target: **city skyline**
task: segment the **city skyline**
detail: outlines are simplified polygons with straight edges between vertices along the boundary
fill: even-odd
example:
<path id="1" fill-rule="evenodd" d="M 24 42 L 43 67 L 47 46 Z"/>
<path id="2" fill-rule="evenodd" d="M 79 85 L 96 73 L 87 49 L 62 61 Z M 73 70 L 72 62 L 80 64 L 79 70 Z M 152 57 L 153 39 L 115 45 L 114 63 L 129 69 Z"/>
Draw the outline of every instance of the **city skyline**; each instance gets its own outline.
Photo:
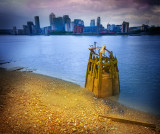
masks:
<path id="1" fill-rule="evenodd" d="M 57 16 L 55 17 L 62 16 L 68 14 L 72 20 L 76 19 L 80 19 L 84 20 L 86 26 L 90 26 L 90 21 L 91 19 L 95 19 L 99 16 L 102 18 L 101 23 L 105 26 L 105 28 L 108 23 L 113 24 L 122 24 L 123 21 L 127 21 L 130 22 L 130 26 L 137 26 L 143 24 L 149 23 L 149 25 L 156 25 L 156 26 L 160 25 L 160 16 L 159 18 L 160 10 L 160 4 L 159 0 L 140 0 L 142 1 L 134 0 L 128 0 L 127 2 L 124 0 L 119 0 L 118 2 L 115 0 L 84 0 L 78 0 L 80 1 L 70 0 L 67 1 L 63 0 L 59 1 L 53 0 L 48 0 L 44 2 L 45 1 L 39 0 L 32 1 L 30 0 L 16 0 L 12 1 L 6 0 L 1 0 L 0 3 L 0 12 L 1 10 L 0 18 L 1 22 L 0 23 L 0 28 L 11 28 L 15 25 L 18 28 L 22 28 L 22 24 L 25 24 L 25 22 L 34 20 L 33 17 L 36 16 L 40 16 L 41 26 L 42 27 L 49 25 L 49 15 L 52 11 Z"/>

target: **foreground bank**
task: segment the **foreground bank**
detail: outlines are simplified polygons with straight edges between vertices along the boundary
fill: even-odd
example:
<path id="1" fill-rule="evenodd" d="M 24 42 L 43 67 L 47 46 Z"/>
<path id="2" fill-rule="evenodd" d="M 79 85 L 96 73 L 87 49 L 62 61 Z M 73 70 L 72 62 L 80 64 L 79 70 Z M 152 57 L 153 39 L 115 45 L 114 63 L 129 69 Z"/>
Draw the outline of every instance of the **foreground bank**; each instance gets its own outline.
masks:
<path id="1" fill-rule="evenodd" d="M 134 110 L 123 106 L 112 101 L 107 99 L 105 100 L 96 98 L 93 94 L 86 89 L 84 89 L 79 86 L 75 84 L 54 78 L 28 72 L 6 71 L 2 68 L 0 71 L 0 113 L 0 133 L 99 133 L 131 133 L 152 133 L 150 134 L 156 133 L 156 131 L 148 127 L 126 123 L 115 122 L 109 119 L 101 117 L 99 119 L 99 115 L 105 115 L 114 117 L 118 117 L 128 119 L 151 123 L 155 124 L 157 121 L 159 119 L 151 115 Z"/>

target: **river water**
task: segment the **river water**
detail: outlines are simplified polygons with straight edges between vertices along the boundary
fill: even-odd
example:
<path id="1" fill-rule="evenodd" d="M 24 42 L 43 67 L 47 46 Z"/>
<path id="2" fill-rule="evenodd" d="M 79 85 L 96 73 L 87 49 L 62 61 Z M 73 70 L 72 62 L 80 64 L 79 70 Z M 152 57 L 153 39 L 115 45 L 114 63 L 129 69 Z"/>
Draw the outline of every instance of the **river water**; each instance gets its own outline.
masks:
<path id="1" fill-rule="evenodd" d="M 36 73 L 42 74 L 55 77 L 72 82 L 80 85 L 84 88 L 86 70 L 89 56 L 89 52 L 88 48 L 96 41 L 98 46 L 106 45 L 107 49 L 114 52 L 112 53 L 116 56 L 118 60 L 118 64 L 120 81 L 120 94 L 118 98 L 118 102 L 127 106 L 146 112 L 155 114 L 160 116 L 160 36 L 68 36 L 62 36 L 55 35 L 57 36 L 0 36 L 0 63 L 7 62 L 11 62 L 1 65 L 1 66 L 9 69 L 13 69 L 21 67 L 24 67 L 24 70 L 32 70 Z"/>

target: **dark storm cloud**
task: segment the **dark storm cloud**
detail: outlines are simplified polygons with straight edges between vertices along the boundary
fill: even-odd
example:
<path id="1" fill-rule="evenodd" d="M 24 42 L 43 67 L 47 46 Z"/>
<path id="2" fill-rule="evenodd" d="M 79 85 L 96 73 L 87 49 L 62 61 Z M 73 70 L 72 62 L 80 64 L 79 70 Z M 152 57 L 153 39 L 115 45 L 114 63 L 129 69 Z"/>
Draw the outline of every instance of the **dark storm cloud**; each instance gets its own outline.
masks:
<path id="1" fill-rule="evenodd" d="M 110 9 L 110 6 L 113 10 L 117 9 L 115 10 L 126 8 L 130 8 L 141 9 L 148 8 L 146 9 L 154 8 L 156 6 L 160 6 L 160 0 L 89 0 L 93 2 L 93 4 L 99 3 L 99 6 L 103 7 L 107 7 L 103 9 L 108 10 L 108 6 Z"/>
<path id="2" fill-rule="evenodd" d="M 144 4 L 146 4 L 150 6 L 160 5 L 160 0 L 134 0 L 135 2 L 143 5 Z"/>
<path id="3" fill-rule="evenodd" d="M 0 17 L 0 21 L 1 19 L 0 24 L 0 29 L 9 29 L 13 27 L 13 26 L 17 26 L 17 28 L 22 28 L 22 25 L 26 24 L 29 19 L 30 21 L 30 18 L 25 16 L 21 16 L 17 14 L 5 13 L 2 14 L 1 12 Z"/>
<path id="4" fill-rule="evenodd" d="M 119 18 L 123 18 L 123 19 L 131 22 L 131 24 L 135 25 L 139 25 L 142 23 L 144 23 L 149 20 L 151 23 L 152 24 L 160 25 L 160 1 L 158 0 L 89 0 L 92 1 L 92 4 L 89 9 L 100 13 L 103 14 L 103 13 L 109 16 L 111 16 L 113 22 L 115 23 L 117 20 L 122 21 L 124 21 L 123 20 Z M 98 5 L 96 6 L 91 6 L 93 5 Z"/>
<path id="5" fill-rule="evenodd" d="M 0 29 L 2 29 L 7 28 L 5 29 L 11 28 L 16 25 L 17 26 L 20 28 L 21 26 L 22 28 L 22 24 L 26 24 L 26 21 L 28 18 L 25 13 L 26 11 L 24 4 L 25 3 L 23 3 L 19 0 L 1 0 L 0 3 Z"/>

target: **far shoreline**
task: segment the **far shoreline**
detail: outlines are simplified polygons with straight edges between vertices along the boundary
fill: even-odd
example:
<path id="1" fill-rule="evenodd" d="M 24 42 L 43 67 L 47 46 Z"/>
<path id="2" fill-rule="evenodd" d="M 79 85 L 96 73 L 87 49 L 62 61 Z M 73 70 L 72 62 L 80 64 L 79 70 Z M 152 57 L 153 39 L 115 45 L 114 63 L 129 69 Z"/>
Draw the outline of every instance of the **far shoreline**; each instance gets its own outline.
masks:
<path id="1" fill-rule="evenodd" d="M 144 35 L 149 36 L 160 36 L 160 33 L 150 33 L 146 32 L 136 33 L 132 32 L 134 33 L 98 33 L 100 34 L 94 33 L 64 33 L 58 32 L 60 33 L 56 33 L 42 34 L 27 34 L 29 35 L 25 34 L 14 34 L 16 35 L 12 34 L 4 33 L 0 33 L 0 36 L 10 35 L 13 36 L 47 36 L 62 35 L 62 36 L 65 35 L 80 36 L 146 36 Z"/>

